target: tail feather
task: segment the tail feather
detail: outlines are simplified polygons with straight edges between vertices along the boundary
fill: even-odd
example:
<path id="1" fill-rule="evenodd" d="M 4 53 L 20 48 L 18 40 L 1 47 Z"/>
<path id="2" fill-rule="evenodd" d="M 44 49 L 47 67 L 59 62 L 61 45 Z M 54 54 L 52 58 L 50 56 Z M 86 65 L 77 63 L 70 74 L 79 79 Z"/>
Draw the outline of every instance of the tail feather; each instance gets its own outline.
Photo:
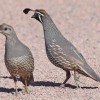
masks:
<path id="1" fill-rule="evenodd" d="M 28 86 L 29 85 L 33 82 L 34 82 L 34 78 L 32 73 L 27 81 Z"/>
<path id="2" fill-rule="evenodd" d="M 84 72 L 82 74 L 84 74 L 89 77 L 95 80 L 96 81 L 100 82 L 100 78 L 92 68 L 87 64 L 86 63 L 84 67 L 81 67 L 81 70 Z M 81 73 L 81 71 L 79 72 Z"/>
<path id="3" fill-rule="evenodd" d="M 33 82 L 34 82 L 34 78 L 32 73 L 29 77 L 20 77 L 21 82 L 25 85 L 25 79 L 27 83 L 27 87 L 28 86 Z"/>

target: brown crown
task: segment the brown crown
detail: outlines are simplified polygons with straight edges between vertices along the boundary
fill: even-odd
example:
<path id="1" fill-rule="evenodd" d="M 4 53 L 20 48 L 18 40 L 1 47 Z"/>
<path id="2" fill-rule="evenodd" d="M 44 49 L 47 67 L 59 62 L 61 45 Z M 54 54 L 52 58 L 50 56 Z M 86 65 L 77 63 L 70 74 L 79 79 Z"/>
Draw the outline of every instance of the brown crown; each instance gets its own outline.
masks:
<path id="1" fill-rule="evenodd" d="M 43 9 L 36 9 L 35 11 L 39 12 L 45 15 L 46 14 L 47 14 L 45 10 Z"/>

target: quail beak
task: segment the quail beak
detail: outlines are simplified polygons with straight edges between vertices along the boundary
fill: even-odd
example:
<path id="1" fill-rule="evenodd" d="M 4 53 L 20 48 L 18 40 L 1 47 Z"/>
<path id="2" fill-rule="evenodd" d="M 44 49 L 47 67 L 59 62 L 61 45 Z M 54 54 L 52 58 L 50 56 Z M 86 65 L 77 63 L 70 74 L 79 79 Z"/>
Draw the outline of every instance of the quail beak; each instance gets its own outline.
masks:
<path id="1" fill-rule="evenodd" d="M 30 18 L 35 18 L 35 15 L 34 15 Z"/>

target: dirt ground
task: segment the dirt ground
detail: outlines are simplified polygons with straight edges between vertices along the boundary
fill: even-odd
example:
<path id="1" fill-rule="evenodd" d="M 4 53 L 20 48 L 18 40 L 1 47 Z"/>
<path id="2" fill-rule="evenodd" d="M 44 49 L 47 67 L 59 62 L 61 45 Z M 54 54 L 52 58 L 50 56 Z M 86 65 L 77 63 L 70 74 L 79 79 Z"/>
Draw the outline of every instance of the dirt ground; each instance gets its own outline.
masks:
<path id="1" fill-rule="evenodd" d="M 23 13 L 23 9 L 28 7 L 34 9 L 45 9 L 50 15 L 57 26 L 64 36 L 74 44 L 82 54 L 91 67 L 100 75 L 100 0 L 0 0 L 0 24 L 5 23 L 9 24 L 9 25 L 13 26 L 20 40 L 28 46 L 32 52 L 35 60 L 35 69 L 33 75 L 34 73 L 35 82 L 30 86 L 29 87 L 29 94 L 25 94 L 23 85 L 19 80 L 18 83 L 18 88 L 19 92 L 17 97 L 15 96 L 14 83 L 10 76 L 10 75 L 6 68 L 4 61 L 4 53 L 5 51 L 4 46 L 5 42 L 5 38 L 1 33 L 0 36 L 0 89 L 0 100 L 100 100 L 100 83 L 95 81 L 91 79 L 80 75 L 80 81 L 83 83 L 80 83 L 81 89 L 76 89 L 75 82 L 73 78 L 73 73 L 72 71 L 72 76 L 67 83 L 65 88 L 60 88 L 59 85 L 64 81 L 65 77 L 65 72 L 61 69 L 56 67 L 52 64 L 51 64 L 46 55 L 44 44 L 44 35 L 43 31 L 42 26 L 39 22 L 34 19 L 29 18 L 32 13 L 28 14 L 30 15 L 26 15 Z"/>

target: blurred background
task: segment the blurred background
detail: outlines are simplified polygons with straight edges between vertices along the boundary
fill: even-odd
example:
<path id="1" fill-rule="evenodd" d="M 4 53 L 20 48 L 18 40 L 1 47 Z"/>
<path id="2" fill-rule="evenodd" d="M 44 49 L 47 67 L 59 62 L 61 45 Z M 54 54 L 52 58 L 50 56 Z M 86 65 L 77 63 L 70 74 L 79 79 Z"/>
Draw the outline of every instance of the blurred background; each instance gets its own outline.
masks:
<path id="1" fill-rule="evenodd" d="M 56 67 L 50 63 L 46 55 L 44 43 L 44 35 L 43 31 L 42 26 L 39 22 L 34 19 L 31 18 L 32 14 L 32 12 L 31 12 L 27 15 L 23 14 L 23 9 L 27 8 L 36 9 L 45 9 L 61 32 L 65 37 L 67 39 L 72 42 L 85 58 L 91 67 L 100 75 L 100 0 L 0 0 L 0 24 L 5 23 L 10 25 L 13 26 L 17 34 L 18 38 L 30 48 L 33 54 L 35 61 L 35 69 L 34 73 L 35 81 L 41 81 L 42 81 L 47 85 L 51 83 L 49 82 L 62 83 L 65 78 L 65 73 L 63 70 Z M 34 85 L 30 88 L 32 92 L 27 96 L 20 93 L 20 95 L 19 99 L 28 100 L 26 99 L 33 100 L 32 98 L 34 98 L 34 100 L 83 100 L 100 100 L 100 97 L 98 93 L 100 93 L 100 89 L 93 89 L 75 90 L 66 87 L 66 89 L 62 89 L 58 87 L 54 88 L 51 86 L 46 87 L 42 86 L 38 86 L 34 87 Z M 12 80 L 8 78 L 1 78 L 4 76 L 10 76 L 9 73 L 6 68 L 4 62 L 4 53 L 5 51 L 4 46 L 5 42 L 5 38 L 1 33 L 0 36 L 0 65 L 1 63 L 0 70 L 0 77 L 1 75 L 0 82 L 0 94 L 0 98 L 3 99 L 7 99 L 7 95 L 11 97 L 9 100 L 13 100 L 14 96 L 10 93 L 7 92 L 12 92 L 11 88 L 14 86 L 13 80 Z M 92 80 L 82 76 L 81 81 L 82 81 L 86 84 L 82 84 L 82 86 L 100 86 L 100 83 L 96 83 L 96 82 Z M 73 79 L 73 74 L 72 72 L 72 77 L 68 82 L 68 83 L 76 85 Z M 22 86 L 21 82 L 17 83 L 21 86 Z M 45 81 L 50 81 L 46 83 L 45 82 Z M 43 85 L 39 83 L 37 84 Z M 95 92 L 95 95 L 91 95 L 94 94 Z"/>

